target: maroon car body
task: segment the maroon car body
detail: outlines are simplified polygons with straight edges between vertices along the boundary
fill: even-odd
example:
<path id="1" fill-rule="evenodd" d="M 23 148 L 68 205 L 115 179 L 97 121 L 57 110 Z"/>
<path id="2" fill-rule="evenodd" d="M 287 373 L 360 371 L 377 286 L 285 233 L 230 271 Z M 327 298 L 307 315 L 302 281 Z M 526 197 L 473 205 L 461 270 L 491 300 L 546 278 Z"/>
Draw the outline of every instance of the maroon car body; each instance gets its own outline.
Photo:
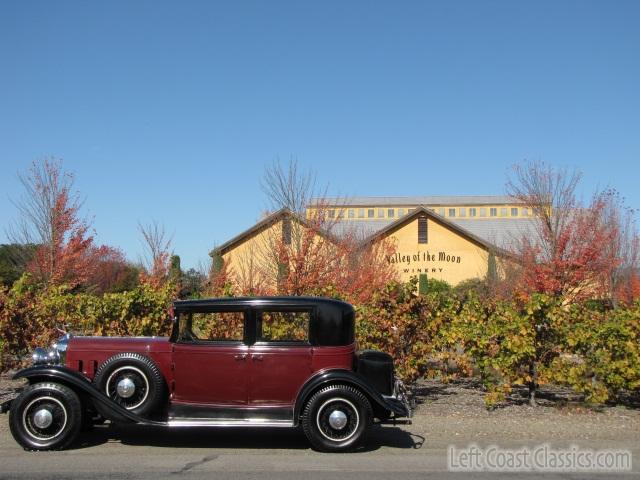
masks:
<path id="1" fill-rule="evenodd" d="M 15 378 L 28 378 L 30 385 L 12 404 L 10 425 L 14 438 L 26 448 L 39 450 L 65 447 L 71 443 L 78 431 L 68 432 L 68 424 L 100 416 L 113 422 L 130 422 L 170 427 L 189 426 L 302 426 L 312 445 L 319 450 L 341 451 L 358 445 L 373 418 L 381 421 L 411 416 L 402 384 L 393 376 L 393 362 L 387 354 L 370 351 L 358 352 L 356 348 L 354 309 L 346 303 L 330 299 L 309 297 L 261 297 L 178 301 L 174 303 L 173 331 L 171 337 L 65 337 L 48 351 L 40 350 L 34 353 L 34 366 L 19 372 Z"/>
<path id="2" fill-rule="evenodd" d="M 355 351 L 355 344 L 329 347 L 261 345 L 211 345 L 171 343 L 168 337 L 73 337 L 69 339 L 65 366 L 81 373 L 93 381 L 97 370 L 108 358 L 125 351 L 143 354 L 153 360 L 160 369 L 167 384 L 171 386 L 171 403 L 200 403 L 220 406 L 251 405 L 275 406 L 292 405 L 301 386 L 314 375 L 325 370 L 340 369 L 351 370 Z M 242 356 L 244 360 L 238 361 L 237 356 Z"/>

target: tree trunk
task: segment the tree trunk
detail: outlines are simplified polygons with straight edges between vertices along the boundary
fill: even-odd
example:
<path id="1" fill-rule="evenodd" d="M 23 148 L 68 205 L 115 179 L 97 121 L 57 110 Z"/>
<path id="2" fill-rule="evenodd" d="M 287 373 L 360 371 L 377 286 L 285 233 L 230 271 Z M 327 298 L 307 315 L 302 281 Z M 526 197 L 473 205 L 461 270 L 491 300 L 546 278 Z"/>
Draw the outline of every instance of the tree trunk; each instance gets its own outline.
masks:
<path id="1" fill-rule="evenodd" d="M 536 400 L 537 380 L 537 375 L 536 362 L 532 361 L 530 364 L 529 371 L 531 379 L 529 382 L 529 395 L 528 399 L 529 401 L 529 405 L 533 407 L 537 406 Z"/>

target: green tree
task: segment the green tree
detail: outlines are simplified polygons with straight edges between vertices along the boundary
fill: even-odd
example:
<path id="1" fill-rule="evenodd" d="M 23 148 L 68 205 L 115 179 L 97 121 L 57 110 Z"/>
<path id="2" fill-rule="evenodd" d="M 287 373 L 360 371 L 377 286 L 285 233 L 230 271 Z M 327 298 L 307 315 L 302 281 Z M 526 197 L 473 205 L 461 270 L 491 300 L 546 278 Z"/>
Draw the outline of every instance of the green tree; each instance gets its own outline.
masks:
<path id="1" fill-rule="evenodd" d="M 36 245 L 28 244 L 27 245 L 12 243 L 14 244 L 4 244 L 0 245 L 0 284 L 10 287 L 16 281 L 17 281 L 24 272 L 27 264 L 31 260 L 36 249 Z"/>
<path id="2" fill-rule="evenodd" d="M 169 277 L 169 281 L 175 283 L 173 284 L 179 285 L 182 277 L 181 262 L 180 257 L 174 254 L 170 256 Z"/>
<path id="3" fill-rule="evenodd" d="M 182 272 L 180 283 L 181 287 L 180 292 L 180 298 L 201 298 L 203 295 L 205 290 L 206 276 L 201 272 L 191 267 L 189 270 Z"/>

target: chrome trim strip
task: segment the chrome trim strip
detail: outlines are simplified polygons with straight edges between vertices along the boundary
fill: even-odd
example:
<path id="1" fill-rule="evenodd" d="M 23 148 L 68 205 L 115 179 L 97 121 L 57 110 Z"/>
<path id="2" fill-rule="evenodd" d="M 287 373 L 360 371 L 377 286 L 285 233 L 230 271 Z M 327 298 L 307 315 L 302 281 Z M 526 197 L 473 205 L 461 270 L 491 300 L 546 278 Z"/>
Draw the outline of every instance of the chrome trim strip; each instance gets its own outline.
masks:
<path id="1" fill-rule="evenodd" d="M 170 420 L 166 423 L 168 427 L 254 427 L 258 426 L 263 427 L 292 427 L 295 425 L 290 421 L 276 421 L 269 419 L 258 419 L 236 420 L 218 420 L 198 419 Z"/>

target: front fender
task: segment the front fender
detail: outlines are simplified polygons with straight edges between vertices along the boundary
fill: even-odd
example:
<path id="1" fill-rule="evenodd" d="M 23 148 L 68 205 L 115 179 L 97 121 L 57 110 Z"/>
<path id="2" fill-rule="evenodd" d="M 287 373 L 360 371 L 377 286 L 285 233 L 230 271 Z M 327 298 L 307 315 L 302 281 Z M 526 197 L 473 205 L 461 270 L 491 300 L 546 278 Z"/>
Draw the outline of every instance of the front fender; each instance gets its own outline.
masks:
<path id="1" fill-rule="evenodd" d="M 95 387 L 91 381 L 80 373 L 61 365 L 37 365 L 21 370 L 14 375 L 13 379 L 20 379 L 24 378 L 28 380 L 30 384 L 41 382 L 53 382 L 63 384 L 79 394 L 83 394 L 91 398 L 94 403 L 99 402 L 109 414 L 108 419 L 119 423 L 137 423 L 149 425 L 161 425 L 162 423 L 149 420 L 138 416 L 132 413 L 115 402 Z"/>
<path id="2" fill-rule="evenodd" d="M 322 372 L 308 380 L 302 388 L 297 398 L 294 410 L 294 420 L 297 422 L 306 403 L 313 393 L 325 385 L 336 383 L 350 385 L 361 390 L 365 395 L 379 407 L 395 415 L 395 417 L 409 417 L 410 413 L 402 402 L 392 397 L 384 396 L 373 387 L 367 379 L 349 370 L 339 369 L 335 369 Z"/>

